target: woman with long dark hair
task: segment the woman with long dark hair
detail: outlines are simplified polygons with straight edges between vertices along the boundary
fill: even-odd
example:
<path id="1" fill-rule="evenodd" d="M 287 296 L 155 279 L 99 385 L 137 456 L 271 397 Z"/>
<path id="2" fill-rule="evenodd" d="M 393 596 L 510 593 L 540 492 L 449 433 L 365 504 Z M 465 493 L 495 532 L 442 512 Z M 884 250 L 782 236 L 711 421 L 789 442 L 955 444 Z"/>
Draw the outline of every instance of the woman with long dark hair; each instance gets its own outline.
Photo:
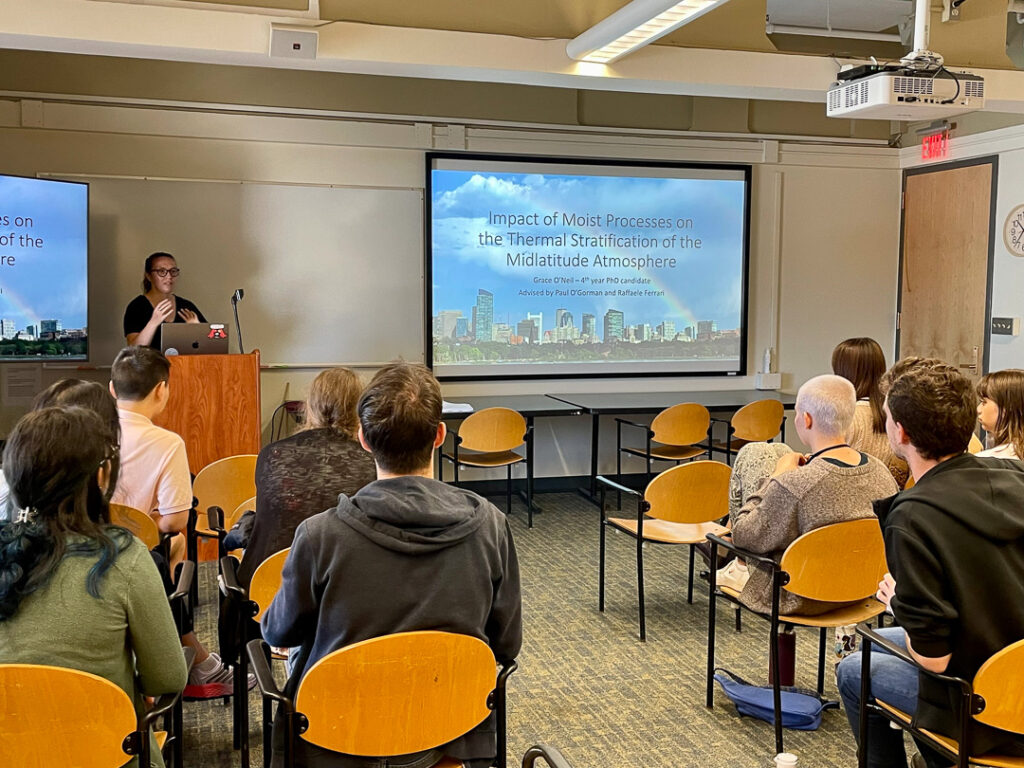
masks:
<path id="1" fill-rule="evenodd" d="M 833 351 L 831 361 L 833 373 L 849 380 L 854 386 L 858 400 L 853 423 L 846 440 L 852 448 L 876 457 L 886 464 L 901 490 L 906 483 L 910 473 L 907 464 L 892 451 L 885 428 L 884 399 L 879 387 L 879 382 L 886 371 L 885 357 L 880 346 L 875 340 L 865 337 L 855 337 L 840 342 Z"/>
<path id="2" fill-rule="evenodd" d="M 24 663 L 67 667 L 95 674 L 117 684 L 133 699 L 139 712 L 143 712 L 143 695 L 156 696 L 182 690 L 188 676 L 177 633 L 157 570 L 145 546 L 127 531 L 109 523 L 109 500 L 118 469 L 117 436 L 98 414 L 81 407 L 45 407 L 25 415 L 12 430 L 3 454 L 3 470 L 17 515 L 0 526 L 0 663 Z M 159 749 L 153 748 L 153 765 L 162 765 Z"/>

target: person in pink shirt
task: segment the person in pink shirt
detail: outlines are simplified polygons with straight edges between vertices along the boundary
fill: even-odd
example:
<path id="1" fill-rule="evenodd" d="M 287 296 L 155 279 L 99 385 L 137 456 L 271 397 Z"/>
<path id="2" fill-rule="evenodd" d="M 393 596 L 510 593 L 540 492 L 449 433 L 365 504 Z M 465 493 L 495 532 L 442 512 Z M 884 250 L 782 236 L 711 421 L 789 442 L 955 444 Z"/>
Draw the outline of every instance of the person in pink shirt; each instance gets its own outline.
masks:
<path id="1" fill-rule="evenodd" d="M 183 558 L 185 550 L 184 532 L 192 504 L 192 489 L 185 444 L 180 435 L 155 425 L 151 420 L 165 410 L 169 395 L 170 363 L 161 352 L 144 346 L 130 346 L 119 352 L 112 364 L 110 390 L 117 402 L 121 432 L 120 459 L 120 478 L 111 502 L 136 508 L 152 516 L 163 533 L 173 533 L 171 570 Z M 214 653 L 210 653 L 191 630 L 182 635 L 183 644 L 196 650 L 196 659 L 183 695 L 187 698 L 215 698 L 232 695 L 233 689 L 231 669 Z"/>

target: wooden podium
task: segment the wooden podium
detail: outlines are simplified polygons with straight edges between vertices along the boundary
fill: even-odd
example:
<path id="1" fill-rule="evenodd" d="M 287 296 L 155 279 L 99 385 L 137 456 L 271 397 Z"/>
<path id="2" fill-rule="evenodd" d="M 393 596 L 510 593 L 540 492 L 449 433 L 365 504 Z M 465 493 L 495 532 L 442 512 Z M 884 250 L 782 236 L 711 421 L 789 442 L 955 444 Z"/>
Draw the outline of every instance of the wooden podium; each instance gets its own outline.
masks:
<path id="1" fill-rule="evenodd" d="M 238 454 L 258 454 L 261 446 L 260 359 L 258 349 L 249 354 L 219 355 L 171 355 L 170 396 L 167 408 L 153 423 L 179 434 L 185 440 L 190 470 L 193 475 L 215 460 Z"/>

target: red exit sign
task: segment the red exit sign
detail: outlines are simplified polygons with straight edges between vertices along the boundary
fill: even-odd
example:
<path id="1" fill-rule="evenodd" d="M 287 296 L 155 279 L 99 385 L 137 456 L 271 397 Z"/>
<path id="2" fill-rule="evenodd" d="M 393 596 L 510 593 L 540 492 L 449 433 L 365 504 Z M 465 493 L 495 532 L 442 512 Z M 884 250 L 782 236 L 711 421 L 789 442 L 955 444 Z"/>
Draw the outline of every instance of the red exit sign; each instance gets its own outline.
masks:
<path id="1" fill-rule="evenodd" d="M 923 136 L 921 142 L 921 156 L 922 160 L 934 160 L 947 158 L 949 154 L 949 129 L 945 129 L 940 132 Z"/>

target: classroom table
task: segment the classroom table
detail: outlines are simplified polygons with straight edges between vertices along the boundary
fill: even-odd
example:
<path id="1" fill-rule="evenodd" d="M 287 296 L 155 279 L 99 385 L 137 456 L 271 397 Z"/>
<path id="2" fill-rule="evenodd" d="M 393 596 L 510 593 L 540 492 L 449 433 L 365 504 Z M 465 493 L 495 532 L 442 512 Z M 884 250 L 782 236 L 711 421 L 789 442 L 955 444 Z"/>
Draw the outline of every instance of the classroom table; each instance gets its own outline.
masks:
<path id="1" fill-rule="evenodd" d="M 527 420 L 526 458 L 527 462 L 535 471 L 534 454 L 533 424 L 535 418 L 548 417 L 574 416 L 581 415 L 584 411 L 579 406 L 544 395 L 489 395 L 485 396 L 455 397 L 447 404 L 470 404 L 473 408 L 473 412 L 493 407 L 509 408 L 518 412 Z M 461 420 L 469 416 L 471 412 L 449 410 L 442 410 L 442 419 L 447 420 Z M 525 500 L 528 495 L 521 490 L 517 490 L 518 495 Z M 533 506 L 535 512 L 541 511 L 535 500 Z M 438 465 L 439 479 L 442 475 L 441 461 Z M 533 495 L 530 487 L 530 498 Z"/>
<path id="2" fill-rule="evenodd" d="M 775 399 L 781 401 L 785 407 L 790 408 L 795 404 L 796 395 L 763 390 L 713 390 L 715 391 L 608 393 L 551 394 L 547 397 L 575 406 L 592 417 L 591 464 L 591 485 L 588 493 L 583 494 L 596 504 L 599 449 L 600 416 L 610 414 L 628 414 L 657 413 L 676 404 L 691 402 L 702 404 L 710 411 L 734 411 L 750 403 L 765 399 Z"/>

